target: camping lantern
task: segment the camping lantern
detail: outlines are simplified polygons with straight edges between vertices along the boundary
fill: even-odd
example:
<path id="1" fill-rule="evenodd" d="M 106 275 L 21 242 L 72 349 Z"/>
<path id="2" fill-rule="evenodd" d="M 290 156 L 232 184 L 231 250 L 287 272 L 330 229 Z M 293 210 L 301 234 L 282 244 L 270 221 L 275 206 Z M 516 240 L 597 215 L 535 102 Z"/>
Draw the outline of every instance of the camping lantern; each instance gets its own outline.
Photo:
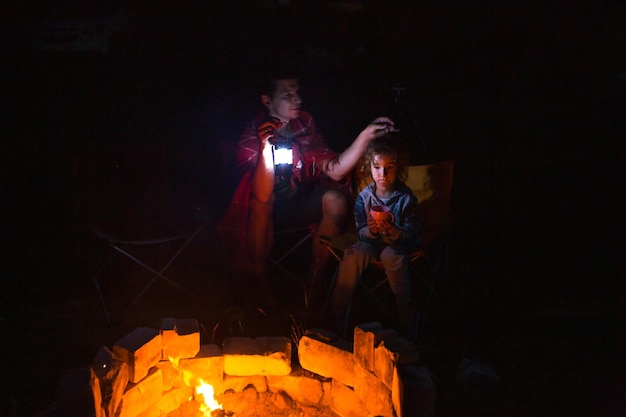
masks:
<path id="1" fill-rule="evenodd" d="M 284 140 L 276 141 L 272 146 L 272 151 L 275 171 L 278 176 L 286 176 L 291 172 L 293 163 L 293 148 L 291 142 Z"/>

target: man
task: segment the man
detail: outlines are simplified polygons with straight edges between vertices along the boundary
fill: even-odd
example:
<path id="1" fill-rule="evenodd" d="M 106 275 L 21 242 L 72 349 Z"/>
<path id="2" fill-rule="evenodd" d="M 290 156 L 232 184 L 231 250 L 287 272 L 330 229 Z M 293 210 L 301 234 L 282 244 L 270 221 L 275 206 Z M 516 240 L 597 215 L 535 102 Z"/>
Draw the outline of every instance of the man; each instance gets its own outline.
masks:
<path id="1" fill-rule="evenodd" d="M 370 141 L 394 129 L 394 123 L 387 117 L 379 117 L 362 131 L 348 148 L 341 153 L 332 151 L 318 132 L 312 116 L 301 108 L 302 100 L 299 94 L 300 86 L 298 79 L 289 77 L 272 78 L 261 96 L 261 102 L 264 108 L 244 129 L 240 137 L 236 153 L 236 164 L 237 174 L 241 179 L 226 217 L 237 222 L 237 226 L 229 228 L 238 240 L 237 257 L 253 280 L 245 285 L 256 285 L 257 295 L 270 305 L 272 298 L 266 280 L 266 272 L 274 238 L 274 227 L 305 226 L 314 223 L 318 224 L 313 237 L 311 268 L 311 277 L 315 277 L 328 264 L 329 252 L 319 242 L 319 235 L 333 236 L 342 232 L 348 209 L 348 201 L 345 193 L 346 181 Z M 286 172 L 276 172 L 271 144 L 286 141 L 293 146 L 292 168 Z"/>

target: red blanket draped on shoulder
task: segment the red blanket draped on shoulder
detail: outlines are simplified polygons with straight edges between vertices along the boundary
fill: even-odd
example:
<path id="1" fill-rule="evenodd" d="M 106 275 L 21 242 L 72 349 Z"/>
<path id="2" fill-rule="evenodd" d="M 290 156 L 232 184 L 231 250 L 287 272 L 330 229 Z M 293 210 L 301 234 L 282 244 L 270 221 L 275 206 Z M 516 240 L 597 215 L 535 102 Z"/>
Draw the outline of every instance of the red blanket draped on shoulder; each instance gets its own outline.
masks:
<path id="1" fill-rule="evenodd" d="M 236 260 L 235 265 L 244 268 L 248 261 L 247 250 L 247 228 L 252 174 L 257 163 L 260 142 L 257 133 L 257 127 L 268 117 L 263 111 L 252 121 L 246 125 L 239 139 L 235 157 L 236 165 L 234 174 L 240 179 L 225 214 L 217 225 L 217 231 L 224 253 Z M 343 181 L 334 181 L 322 173 L 323 168 L 329 161 L 338 156 L 336 152 L 330 149 L 323 138 L 317 131 L 313 117 L 308 113 L 301 110 L 299 118 L 290 121 L 289 126 L 294 137 L 294 160 L 292 182 L 294 187 L 301 182 L 315 182 L 317 188 L 333 188 L 341 190 L 350 196 L 351 182 L 349 177 Z"/>

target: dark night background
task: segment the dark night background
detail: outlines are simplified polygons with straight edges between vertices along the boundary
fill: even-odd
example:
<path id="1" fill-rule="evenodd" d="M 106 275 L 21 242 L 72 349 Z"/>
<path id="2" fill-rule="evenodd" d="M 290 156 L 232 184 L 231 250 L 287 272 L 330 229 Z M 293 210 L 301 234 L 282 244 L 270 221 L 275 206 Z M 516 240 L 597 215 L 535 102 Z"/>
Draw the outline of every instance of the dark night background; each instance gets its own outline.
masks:
<path id="1" fill-rule="evenodd" d="M 229 188 L 224 159 L 243 122 L 254 113 L 258 99 L 253 86 L 263 67 L 277 59 L 292 59 L 301 67 L 304 103 L 333 147 L 343 149 L 372 118 L 388 112 L 391 86 L 403 85 L 425 142 L 435 155 L 455 160 L 454 208 L 455 222 L 451 240 L 449 297 L 457 300 L 440 335 L 469 349 L 465 353 L 492 363 L 502 378 L 507 400 L 506 411 L 483 410 L 472 415 L 626 415 L 626 382 L 624 329 L 624 157 L 625 5 L 616 1 L 388 2 L 380 1 L 346 2 L 365 6 L 355 11 L 339 10 L 326 1 L 296 0 L 280 6 L 270 1 L 205 2 L 185 0 L 164 6 L 138 0 L 129 32 L 115 44 L 107 57 L 41 56 L 32 52 L 31 35 L 47 4 L 30 1 L 1 6 L 3 29 L 3 259 L 0 313 L 3 352 L 0 415 L 32 415 L 52 401 L 50 396 L 23 401 L 22 387 L 39 392 L 45 379 L 55 380 L 56 374 L 15 376 L 43 361 L 59 361 L 58 367 L 83 366 L 86 361 L 55 358 L 47 344 L 64 330 L 36 322 L 46 315 L 45 302 L 65 299 L 78 287 L 90 289 L 89 280 L 73 258 L 71 156 L 87 144 L 132 140 L 165 140 L 184 197 L 210 219 L 216 219 Z M 69 313 L 59 323 L 73 321 Z M 20 359 L 32 364 L 22 369 Z"/>

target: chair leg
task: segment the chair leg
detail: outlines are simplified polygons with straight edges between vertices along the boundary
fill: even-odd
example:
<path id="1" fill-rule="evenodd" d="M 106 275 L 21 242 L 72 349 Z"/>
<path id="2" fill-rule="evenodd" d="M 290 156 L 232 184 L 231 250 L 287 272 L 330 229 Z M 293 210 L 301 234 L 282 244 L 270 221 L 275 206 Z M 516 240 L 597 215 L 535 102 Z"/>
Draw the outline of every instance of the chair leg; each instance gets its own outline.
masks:
<path id="1" fill-rule="evenodd" d="M 94 277 L 94 284 L 106 317 L 107 324 L 113 324 L 112 313 L 106 305 L 99 278 L 101 274 L 112 262 L 116 256 L 122 255 L 144 268 L 153 274 L 152 278 L 126 307 L 118 317 L 120 319 L 126 315 L 130 310 L 144 295 L 154 284 L 158 279 L 162 279 L 171 285 L 188 295 L 202 302 L 206 301 L 200 295 L 185 288 L 175 281 L 163 274 L 196 237 L 205 226 L 204 224 L 194 231 L 168 261 L 159 271 L 148 265 L 118 245 L 112 245 L 114 251 L 113 255 L 98 271 Z"/>
<path id="2" fill-rule="evenodd" d="M 388 284 L 388 280 L 386 277 L 370 287 L 367 286 L 363 281 L 363 279 L 359 280 L 358 285 L 362 288 L 365 293 L 363 293 L 358 297 L 354 298 L 354 302 L 358 302 L 369 296 L 378 306 L 382 310 L 389 315 L 393 314 L 389 307 L 389 305 L 379 298 L 375 292 L 382 286 Z"/>
<path id="3" fill-rule="evenodd" d="M 294 280 L 298 280 L 299 278 L 285 267 L 282 262 L 309 240 L 310 240 L 312 236 L 311 233 L 308 233 L 297 242 L 287 251 L 278 258 L 276 259 L 270 257 L 270 262 L 287 276 Z"/>
<path id="4" fill-rule="evenodd" d="M 111 317 L 103 296 L 100 284 L 97 277 L 94 277 L 94 282 L 100 302 L 104 311 L 107 324 L 111 324 Z"/>
<path id="5" fill-rule="evenodd" d="M 170 259 L 165 266 L 158 271 L 141 261 L 131 254 L 117 246 L 113 248 L 131 259 L 135 262 L 154 274 L 153 278 L 131 302 L 125 309 L 123 313 L 125 315 L 156 281 L 160 278 L 188 295 L 201 301 L 204 301 L 199 295 L 183 287 L 179 284 L 164 275 L 164 273 L 198 234 L 203 229 L 200 226 L 188 239 Z"/>
<path id="6" fill-rule="evenodd" d="M 96 273 L 93 278 L 98 297 L 104 311 L 105 315 L 106 322 L 110 325 L 112 321 L 111 315 L 104 299 L 104 295 L 100 283 L 99 278 L 103 271 L 111 264 L 114 259 L 118 254 L 117 252 L 113 252 L 115 253 L 100 267 Z"/>
<path id="7" fill-rule="evenodd" d="M 338 275 L 339 267 L 338 265 L 335 269 L 329 286 L 321 313 L 324 315 L 328 313 L 328 309 L 330 305 L 332 298 L 333 292 L 337 281 Z"/>
<path id="8" fill-rule="evenodd" d="M 348 326 L 350 319 L 352 307 L 352 304 L 349 304 L 344 315 L 340 318 L 339 325 L 339 335 L 342 339 L 347 337 Z"/>
<path id="9" fill-rule="evenodd" d="M 311 238 L 311 234 L 308 234 L 301 239 L 289 250 L 281 256 L 281 257 L 274 261 L 275 263 L 279 264 L 296 250 L 303 244 L 308 240 Z"/>
<path id="10" fill-rule="evenodd" d="M 411 265 L 410 268 L 411 272 L 418 277 L 428 290 L 425 304 L 423 312 L 421 327 L 424 327 L 429 317 L 431 303 L 438 283 L 442 280 L 446 273 L 448 258 L 448 249 L 449 241 L 446 235 L 441 238 L 437 246 L 436 257 L 433 264 L 429 260 L 430 272 L 432 278 L 430 282 L 415 268 Z"/>

